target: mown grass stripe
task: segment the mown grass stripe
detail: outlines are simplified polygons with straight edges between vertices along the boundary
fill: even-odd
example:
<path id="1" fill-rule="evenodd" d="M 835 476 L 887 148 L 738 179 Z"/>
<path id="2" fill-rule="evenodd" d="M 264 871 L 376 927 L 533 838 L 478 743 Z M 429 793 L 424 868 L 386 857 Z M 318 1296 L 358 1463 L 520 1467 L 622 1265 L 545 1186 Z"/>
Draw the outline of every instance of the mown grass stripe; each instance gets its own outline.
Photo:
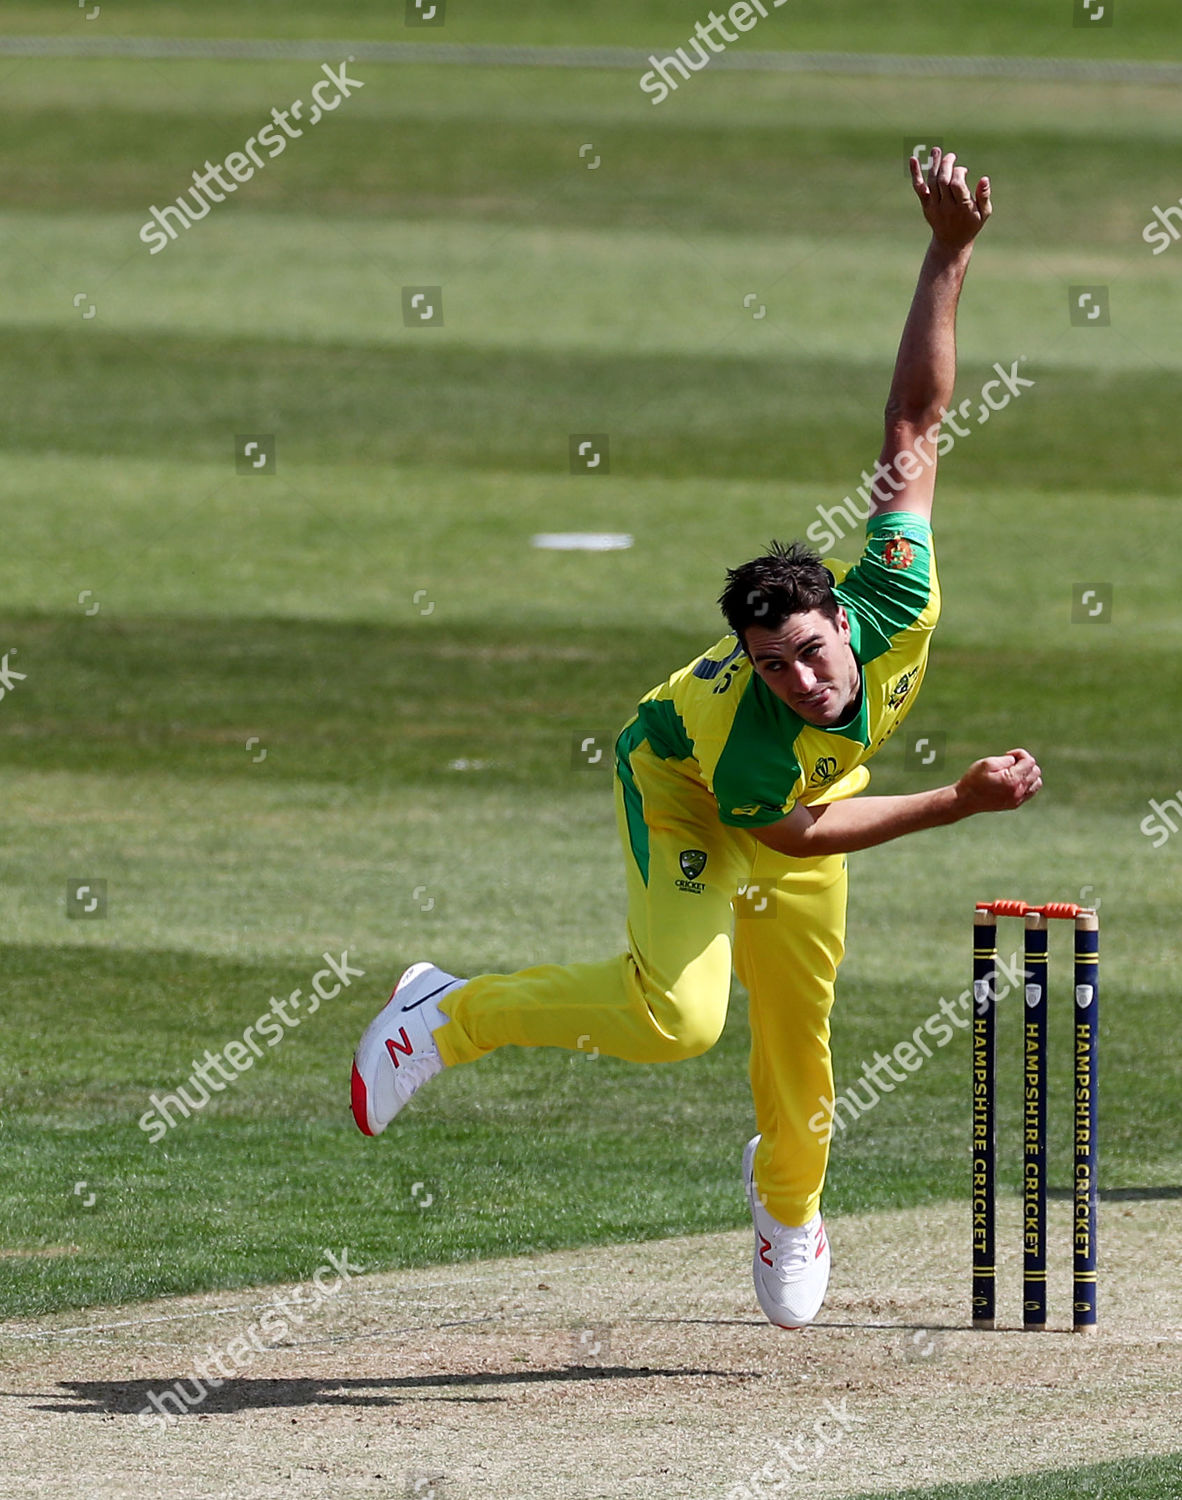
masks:
<path id="1" fill-rule="evenodd" d="M 649 68 L 653 56 L 663 57 L 673 49 L 656 46 L 650 51 L 633 47 L 499 45 L 427 42 L 391 43 L 327 39 L 314 42 L 293 40 L 135 37 L 79 37 L 21 36 L 0 38 L 0 56 L 35 57 L 232 60 L 316 60 L 348 56 L 362 62 L 500 67 L 584 68 L 633 70 Z M 1182 81 L 1182 64 L 1109 60 L 1008 56 L 930 56 L 878 53 L 760 51 L 719 52 L 709 65 L 720 70 L 939 78 L 988 78 L 1135 83 L 1168 86 Z"/>

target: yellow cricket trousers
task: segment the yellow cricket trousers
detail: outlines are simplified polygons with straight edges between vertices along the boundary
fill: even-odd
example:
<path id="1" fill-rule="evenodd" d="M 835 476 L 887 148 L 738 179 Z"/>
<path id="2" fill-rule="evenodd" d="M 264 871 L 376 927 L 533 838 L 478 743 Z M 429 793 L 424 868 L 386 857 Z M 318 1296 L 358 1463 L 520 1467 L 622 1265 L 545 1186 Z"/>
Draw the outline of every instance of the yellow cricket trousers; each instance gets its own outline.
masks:
<path id="1" fill-rule="evenodd" d="M 732 964 L 749 995 L 751 1037 L 750 1077 L 758 1129 L 763 1137 L 755 1162 L 756 1183 L 774 1217 L 791 1226 L 806 1223 L 818 1209 L 828 1160 L 827 1133 L 809 1127 L 827 1120 L 833 1087 L 828 1025 L 836 975 L 844 950 L 846 875 L 844 855 L 798 860 L 774 853 L 744 831 L 724 826 L 710 792 L 641 742 L 629 757 L 630 774 L 615 782 L 617 815 L 628 870 L 627 953 L 600 963 L 537 966 L 511 975 L 487 975 L 470 980 L 442 1000 L 450 1022 L 435 1035 L 446 1064 L 468 1063 L 503 1045 L 552 1046 L 649 1063 L 685 1059 L 709 1050 L 722 1032 L 729 998 Z"/>

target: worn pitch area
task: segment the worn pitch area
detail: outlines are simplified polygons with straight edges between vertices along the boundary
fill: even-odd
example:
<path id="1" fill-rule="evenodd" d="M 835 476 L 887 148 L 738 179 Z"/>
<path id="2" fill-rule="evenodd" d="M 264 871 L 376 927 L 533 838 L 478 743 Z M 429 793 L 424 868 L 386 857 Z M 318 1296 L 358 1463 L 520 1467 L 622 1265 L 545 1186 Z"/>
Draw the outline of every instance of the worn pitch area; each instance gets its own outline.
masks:
<path id="1" fill-rule="evenodd" d="M 0 1332 L 0 1495 L 125 1500 L 163 1493 L 185 1500 L 419 1495 L 508 1497 L 725 1496 L 743 1485 L 807 1482 L 811 1495 L 830 1496 L 1024 1472 L 1171 1450 L 1170 1399 L 1182 1336 L 1182 1202 L 1166 1197 L 1101 1205 L 1101 1332 L 1092 1338 L 1069 1333 L 1068 1203 L 1052 1204 L 1051 1330 L 1021 1332 L 1018 1203 L 1001 1205 L 1000 1331 L 977 1334 L 967 1327 L 968 1223 L 964 1205 L 832 1220 L 834 1280 L 819 1324 L 803 1334 L 775 1331 L 759 1317 L 751 1293 L 747 1234 L 725 1234 L 360 1277 L 168 1428 L 139 1419 L 150 1395 L 193 1375 L 193 1364 L 256 1325 L 273 1289 L 194 1297 L 5 1326 Z"/>

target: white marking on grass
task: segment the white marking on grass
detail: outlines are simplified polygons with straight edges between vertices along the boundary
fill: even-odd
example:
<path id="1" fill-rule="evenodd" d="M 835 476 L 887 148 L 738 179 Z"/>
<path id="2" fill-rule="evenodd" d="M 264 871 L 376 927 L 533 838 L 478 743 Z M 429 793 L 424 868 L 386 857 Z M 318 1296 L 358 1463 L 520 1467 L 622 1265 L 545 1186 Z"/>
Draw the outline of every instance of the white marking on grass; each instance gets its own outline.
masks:
<path id="1" fill-rule="evenodd" d="M 633 536 L 625 533 L 572 532 L 568 533 L 546 533 L 536 534 L 530 539 L 533 547 L 545 550 L 570 551 L 600 551 L 623 550 L 633 546 Z"/>

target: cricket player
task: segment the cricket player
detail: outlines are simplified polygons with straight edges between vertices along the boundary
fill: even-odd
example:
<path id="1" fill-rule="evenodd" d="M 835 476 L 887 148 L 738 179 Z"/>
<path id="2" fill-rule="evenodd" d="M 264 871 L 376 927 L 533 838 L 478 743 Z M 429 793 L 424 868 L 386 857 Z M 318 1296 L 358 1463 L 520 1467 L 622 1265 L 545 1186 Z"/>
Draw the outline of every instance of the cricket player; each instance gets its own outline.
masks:
<path id="1" fill-rule="evenodd" d="M 828 1021 L 844 944 L 847 854 L 980 813 L 1018 808 L 1042 786 L 1039 766 L 1024 748 L 976 761 L 954 784 L 905 796 L 866 797 L 867 764 L 910 711 L 922 683 L 940 603 L 930 522 L 941 427 L 955 388 L 955 313 L 976 237 L 992 212 L 988 178 L 971 191 L 954 154 L 934 149 L 926 175 L 913 157 L 910 176 L 931 233 L 900 347 L 885 412 L 885 437 L 877 469 L 868 478 L 866 543 L 854 566 L 823 560 L 797 542 L 730 570 L 719 602 L 731 633 L 646 695 L 616 741 L 615 801 L 627 872 L 627 952 L 609 960 L 462 980 L 423 962 L 409 968 L 357 1047 L 352 1076 L 352 1113 L 364 1134 L 379 1134 L 424 1081 L 504 1046 L 581 1048 L 641 1063 L 672 1062 L 706 1052 L 723 1031 L 733 967 L 749 994 L 751 1036 L 750 1079 L 759 1134 L 746 1147 L 742 1170 L 755 1227 L 754 1278 L 757 1301 L 772 1324 L 795 1329 L 813 1321 L 827 1292 L 830 1252 L 820 1208 L 831 1130 L 815 1128 L 835 1099 Z"/>

